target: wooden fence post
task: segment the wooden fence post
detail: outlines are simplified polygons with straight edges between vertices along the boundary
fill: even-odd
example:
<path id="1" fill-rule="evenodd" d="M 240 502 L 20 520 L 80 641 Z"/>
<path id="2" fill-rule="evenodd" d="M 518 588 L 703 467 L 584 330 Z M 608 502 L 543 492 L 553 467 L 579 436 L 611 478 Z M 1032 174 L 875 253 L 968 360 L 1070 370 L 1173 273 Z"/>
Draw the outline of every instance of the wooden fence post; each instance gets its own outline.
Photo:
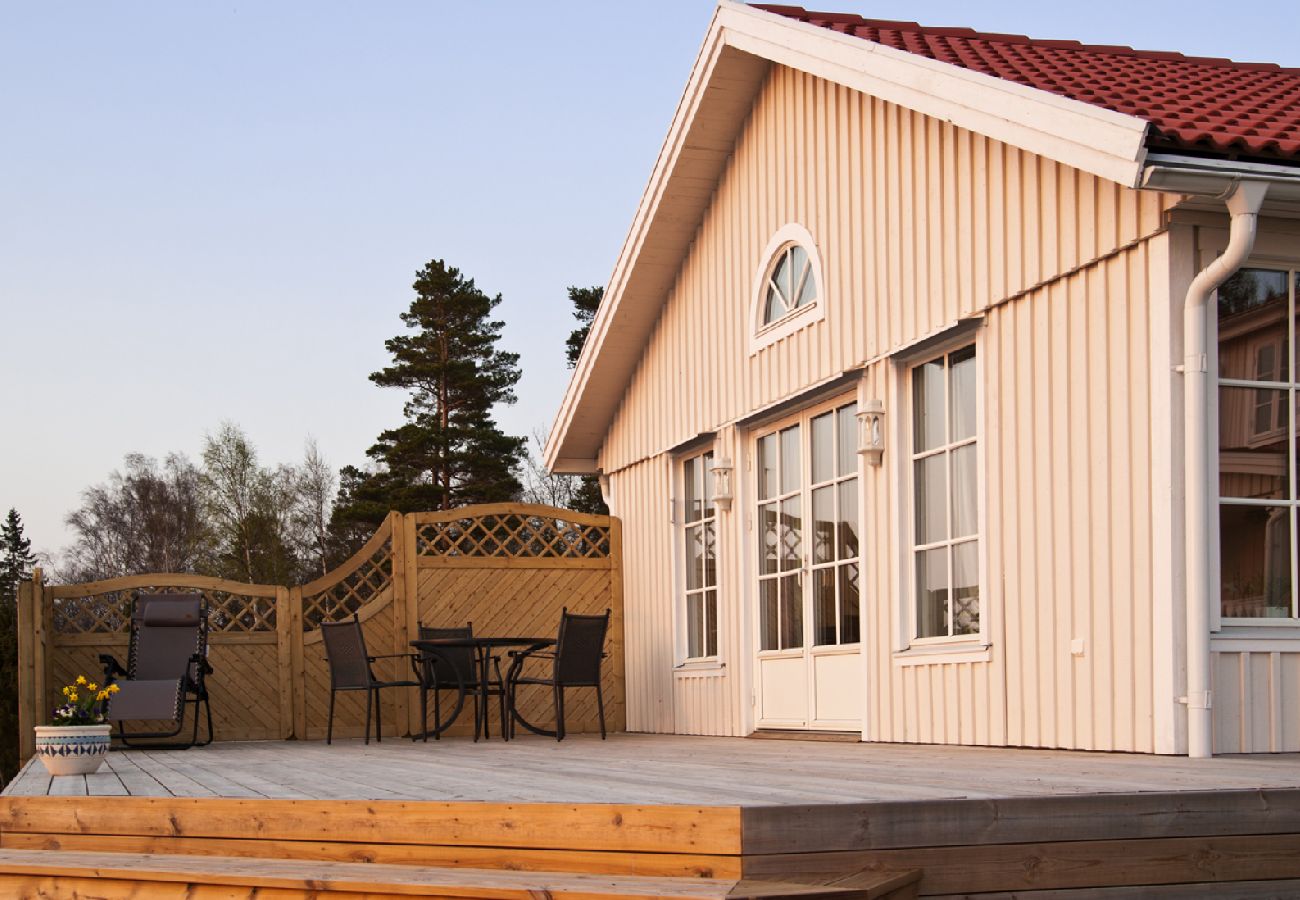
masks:
<path id="1" fill-rule="evenodd" d="M 611 647 L 611 662 L 616 689 L 615 695 L 619 700 L 613 726 L 615 731 L 626 731 L 626 677 L 625 668 L 626 646 L 623 588 L 622 524 L 619 518 L 611 516 L 609 533 L 610 597 L 612 642 Z"/>
<path id="2" fill-rule="evenodd" d="M 292 654 L 292 618 L 289 588 L 276 586 L 276 622 L 278 686 L 280 707 L 279 734 L 281 740 L 290 739 L 295 733 L 294 673 Z"/>
<path id="3" fill-rule="evenodd" d="M 51 667 L 53 620 L 52 603 L 44 588 L 42 569 L 37 568 L 33 570 L 31 603 L 32 617 L 34 717 L 33 725 L 43 725 L 48 723 L 49 689 Z"/>
<path id="4" fill-rule="evenodd" d="M 391 547 L 391 577 L 394 615 L 393 644 L 390 653 L 404 654 L 412 652 L 409 641 L 415 637 L 415 631 L 411 625 L 412 615 L 411 591 L 406 576 L 405 516 L 397 511 L 390 511 L 388 518 Z M 393 720 L 397 725 L 397 734 L 403 734 L 403 722 L 408 733 L 412 733 L 411 722 L 415 714 L 414 709 L 416 705 L 409 702 L 408 691 L 394 691 L 395 715 Z M 405 671 L 396 673 L 396 678 L 409 678 L 409 674 Z"/>
<path id="5" fill-rule="evenodd" d="M 38 708 L 35 691 L 35 665 L 33 583 L 29 580 L 19 584 L 17 601 L 18 655 L 18 704 L 19 752 L 20 762 L 24 763 L 35 753 L 33 725 L 37 724 Z"/>
<path id="6" fill-rule="evenodd" d="M 293 586 L 288 590 L 289 622 L 289 642 L 292 694 L 292 708 L 293 734 L 297 740 L 307 740 L 307 723 L 303 621 L 303 592 L 301 586 Z"/>

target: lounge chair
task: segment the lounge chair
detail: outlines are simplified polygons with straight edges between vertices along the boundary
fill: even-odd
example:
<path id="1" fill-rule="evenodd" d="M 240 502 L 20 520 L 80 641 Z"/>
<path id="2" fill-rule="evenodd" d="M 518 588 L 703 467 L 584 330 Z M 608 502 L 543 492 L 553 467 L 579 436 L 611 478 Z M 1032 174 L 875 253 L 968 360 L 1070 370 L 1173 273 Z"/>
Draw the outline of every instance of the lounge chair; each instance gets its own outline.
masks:
<path id="1" fill-rule="evenodd" d="M 105 666 L 104 685 L 116 684 L 120 690 L 110 700 L 107 712 L 108 721 L 117 726 L 116 738 L 127 747 L 134 741 L 149 740 L 146 746 L 179 749 L 209 744 L 213 738 L 213 723 L 205 679 L 213 671 L 207 660 L 208 610 L 203 595 L 195 593 L 136 594 L 133 602 L 127 667 L 123 667 L 111 654 L 100 654 L 99 661 Z M 173 738 L 184 729 L 185 707 L 194 705 L 192 734 L 186 742 L 156 743 L 157 739 Z M 128 732 L 126 722 L 172 721 L 170 730 Z M 199 743 L 199 704 L 206 711 L 207 739 Z"/>

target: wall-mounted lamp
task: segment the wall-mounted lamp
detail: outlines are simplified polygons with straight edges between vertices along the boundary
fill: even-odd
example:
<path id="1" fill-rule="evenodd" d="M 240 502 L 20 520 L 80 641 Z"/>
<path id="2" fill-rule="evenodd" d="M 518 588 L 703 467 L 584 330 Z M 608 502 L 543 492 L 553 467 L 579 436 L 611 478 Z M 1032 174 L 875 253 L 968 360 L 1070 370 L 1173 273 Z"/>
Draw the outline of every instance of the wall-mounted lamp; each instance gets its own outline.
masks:
<path id="1" fill-rule="evenodd" d="M 712 465 L 710 470 L 713 476 L 713 483 L 714 487 L 712 499 L 716 507 L 723 511 L 729 511 L 732 505 L 733 495 L 731 477 L 733 467 L 730 459 L 717 459 Z"/>
<path id="2" fill-rule="evenodd" d="M 876 398 L 865 402 L 857 416 L 859 424 L 858 453 L 863 456 L 868 464 L 875 466 L 881 465 L 884 451 L 884 420 L 885 412 L 882 402 Z"/>

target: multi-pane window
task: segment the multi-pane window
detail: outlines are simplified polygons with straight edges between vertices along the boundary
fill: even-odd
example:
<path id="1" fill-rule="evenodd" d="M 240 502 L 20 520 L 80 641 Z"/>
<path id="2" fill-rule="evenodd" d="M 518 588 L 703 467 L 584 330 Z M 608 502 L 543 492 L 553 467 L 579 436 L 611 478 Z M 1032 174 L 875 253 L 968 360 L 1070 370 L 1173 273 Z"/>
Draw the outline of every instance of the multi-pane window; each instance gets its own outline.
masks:
<path id="1" fill-rule="evenodd" d="M 1296 301 L 1298 274 L 1294 269 L 1247 268 L 1239 271 L 1219 288 L 1217 313 L 1219 393 L 1218 435 L 1221 615 L 1227 619 L 1294 618 L 1298 617 L 1296 520 L 1300 497 L 1296 488 L 1297 396 L 1300 386 L 1295 375 Z"/>
<path id="2" fill-rule="evenodd" d="M 713 498 L 713 453 L 708 452 L 686 460 L 683 465 L 684 520 L 683 524 L 685 571 L 685 655 L 688 660 L 714 658 L 718 654 L 717 617 L 716 508 Z"/>
<path id="3" fill-rule="evenodd" d="M 782 249 L 768 278 L 763 320 L 763 326 L 779 321 L 795 311 L 812 303 L 816 298 L 816 284 L 809 255 L 803 247 L 796 243 Z"/>
<path id="4" fill-rule="evenodd" d="M 939 356 L 911 369 L 912 411 L 913 560 L 915 579 L 914 638 L 929 638 L 974 635 L 980 632 L 980 613 L 976 349 L 972 344 Z"/>
<path id="5" fill-rule="evenodd" d="M 858 496 L 856 440 L 856 404 L 850 404 L 814 417 L 810 423 L 812 554 L 811 564 L 812 586 L 813 643 L 818 646 L 856 643 L 860 639 L 858 568 Z"/>
<path id="6" fill-rule="evenodd" d="M 767 651 L 803 647 L 803 529 L 801 467 L 801 426 L 794 425 L 760 438 L 758 442 L 758 478 L 759 516 L 761 540 L 759 568 L 760 649 Z"/>

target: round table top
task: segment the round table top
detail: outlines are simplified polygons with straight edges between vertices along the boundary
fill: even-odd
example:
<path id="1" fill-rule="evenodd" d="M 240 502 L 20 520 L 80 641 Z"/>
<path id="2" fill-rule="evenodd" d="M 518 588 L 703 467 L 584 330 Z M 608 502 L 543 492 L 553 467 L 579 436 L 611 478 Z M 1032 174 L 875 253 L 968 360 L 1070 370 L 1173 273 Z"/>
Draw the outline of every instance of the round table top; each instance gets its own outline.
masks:
<path id="1" fill-rule="evenodd" d="M 553 645 L 557 640 L 553 637 L 474 636 L 469 637 L 426 638 L 411 640 L 410 645 L 420 647 L 425 645 L 435 647 L 490 647 L 536 645 Z"/>

